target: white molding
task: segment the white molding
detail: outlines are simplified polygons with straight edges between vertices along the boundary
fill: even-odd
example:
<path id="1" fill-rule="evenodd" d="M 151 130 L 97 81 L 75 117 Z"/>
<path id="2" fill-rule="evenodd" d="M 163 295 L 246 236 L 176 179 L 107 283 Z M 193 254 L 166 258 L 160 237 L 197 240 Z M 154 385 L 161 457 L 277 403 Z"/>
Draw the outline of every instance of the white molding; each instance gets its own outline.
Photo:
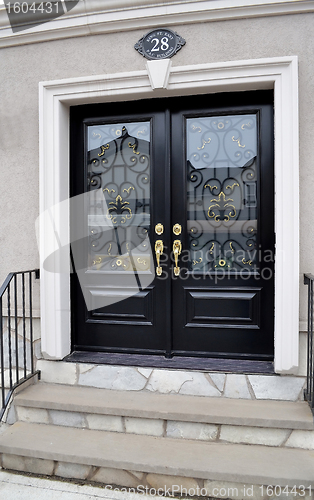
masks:
<path id="1" fill-rule="evenodd" d="M 146 62 L 146 66 L 148 73 L 152 89 L 154 90 L 160 88 L 167 88 L 168 86 L 169 79 L 172 62 L 170 59 L 163 59 L 165 60 L 149 61 Z"/>
<path id="2" fill-rule="evenodd" d="M 287 57 L 205 64 L 170 68 L 168 88 L 152 90 L 147 71 L 142 71 L 80 78 L 40 83 L 40 212 L 65 199 L 67 195 L 69 174 L 68 156 L 69 148 L 68 126 L 69 106 L 77 104 L 192 94 L 253 89 L 274 88 L 275 102 L 275 208 L 276 246 L 277 256 L 275 266 L 275 369 L 277 373 L 295 373 L 298 367 L 299 347 L 299 266 L 298 135 L 298 72 L 296 55 Z M 42 334 L 43 350 L 47 356 L 60 359 L 70 352 L 70 308 L 69 275 L 54 276 L 42 270 L 41 280 Z M 42 224 L 40 231 L 42 260 L 51 247 L 51 238 L 47 225 Z M 69 221 L 60 221 L 57 230 L 69 233 Z"/>
<path id="3" fill-rule="evenodd" d="M 314 4 L 312 0 L 189 0 L 182 1 L 174 0 L 123 0 L 82 0 L 69 13 L 47 23 L 15 33 L 11 29 L 5 8 L 0 6 L 0 47 L 18 45 L 88 35 L 149 28 L 170 25 L 178 26 L 184 24 L 270 16 L 314 12 Z"/>

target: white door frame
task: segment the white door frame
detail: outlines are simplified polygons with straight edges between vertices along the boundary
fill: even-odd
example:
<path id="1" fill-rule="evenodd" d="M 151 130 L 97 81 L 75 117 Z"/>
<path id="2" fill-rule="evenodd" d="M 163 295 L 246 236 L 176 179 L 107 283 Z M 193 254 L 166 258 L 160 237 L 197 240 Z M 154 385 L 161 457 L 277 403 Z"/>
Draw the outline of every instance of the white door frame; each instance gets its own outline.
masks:
<path id="1" fill-rule="evenodd" d="M 299 196 L 298 75 L 298 64 L 296 56 L 285 57 L 172 67 L 170 61 L 151 61 L 145 66 L 147 70 L 45 82 L 39 83 L 40 110 L 39 114 L 40 128 L 40 213 L 63 201 L 66 207 L 69 194 L 69 106 L 80 104 L 134 100 L 146 98 L 274 88 L 275 132 L 275 221 L 276 243 L 275 282 L 275 372 L 280 373 L 297 373 L 299 353 Z M 70 224 L 68 210 L 66 218 L 57 211 L 54 215 L 54 227 L 43 218 L 40 223 L 41 293 L 41 324 L 43 356 L 47 358 L 60 359 L 70 353 L 71 340 L 70 309 L 70 284 L 69 273 L 56 274 L 45 271 L 42 266 L 45 257 L 54 251 L 59 243 L 69 241 Z M 58 243 L 54 233 L 58 234 Z"/>

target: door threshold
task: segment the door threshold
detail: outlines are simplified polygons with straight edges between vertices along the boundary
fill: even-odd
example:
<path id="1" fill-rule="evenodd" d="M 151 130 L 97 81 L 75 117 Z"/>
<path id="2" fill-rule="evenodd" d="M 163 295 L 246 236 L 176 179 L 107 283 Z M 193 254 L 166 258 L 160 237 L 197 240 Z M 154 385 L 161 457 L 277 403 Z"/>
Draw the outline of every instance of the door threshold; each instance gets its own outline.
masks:
<path id="1" fill-rule="evenodd" d="M 211 372 L 237 373 L 246 374 L 275 374 L 273 362 L 268 361 L 216 358 L 190 357 L 176 356 L 172 358 L 167 358 L 160 355 L 149 355 L 135 354 L 115 353 L 101 352 L 79 351 L 75 351 L 64 358 L 63 361 L 81 363 L 88 363 L 102 365 L 112 365 L 133 366 L 153 368 L 192 370 Z"/>

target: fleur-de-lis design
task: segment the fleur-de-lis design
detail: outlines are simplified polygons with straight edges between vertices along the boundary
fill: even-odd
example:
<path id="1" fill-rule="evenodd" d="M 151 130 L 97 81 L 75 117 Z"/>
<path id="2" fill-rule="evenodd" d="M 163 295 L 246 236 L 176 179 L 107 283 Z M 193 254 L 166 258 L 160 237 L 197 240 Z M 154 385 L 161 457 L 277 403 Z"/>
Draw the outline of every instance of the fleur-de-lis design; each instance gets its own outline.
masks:
<path id="1" fill-rule="evenodd" d="M 123 202 L 123 198 L 119 195 L 118 195 L 115 200 L 114 202 L 110 202 L 109 205 L 113 205 L 107 209 L 107 217 L 111 220 L 113 224 L 117 224 L 118 223 L 117 216 L 120 215 L 121 217 L 121 221 L 120 219 L 121 225 L 125 223 L 127 219 L 131 219 L 132 215 L 132 211 L 130 207 L 128 206 L 130 202 L 124 201 Z"/>
<path id="2" fill-rule="evenodd" d="M 213 202 L 217 202 L 209 206 L 207 214 L 209 218 L 214 218 L 215 222 L 224 221 L 228 221 L 232 218 L 236 217 L 236 211 L 235 206 L 229 203 L 230 201 L 233 202 L 235 201 L 231 198 L 226 198 L 225 192 L 221 191 L 218 196 L 218 198 L 214 198 L 209 201 Z M 230 208 L 232 209 L 226 214 L 225 212 Z"/>

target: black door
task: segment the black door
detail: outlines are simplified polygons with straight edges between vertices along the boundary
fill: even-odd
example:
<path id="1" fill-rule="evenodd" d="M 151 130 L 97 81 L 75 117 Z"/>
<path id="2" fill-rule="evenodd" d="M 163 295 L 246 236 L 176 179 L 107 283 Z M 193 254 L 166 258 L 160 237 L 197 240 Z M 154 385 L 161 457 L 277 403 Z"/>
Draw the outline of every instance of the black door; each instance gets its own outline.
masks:
<path id="1" fill-rule="evenodd" d="M 274 320 L 274 193 L 273 158 L 273 94 L 269 91 L 208 95 L 76 107 L 71 109 L 71 195 L 80 202 L 71 204 L 72 260 L 76 272 L 72 277 L 72 311 L 73 349 L 81 350 L 259 359 L 273 358 Z"/>

